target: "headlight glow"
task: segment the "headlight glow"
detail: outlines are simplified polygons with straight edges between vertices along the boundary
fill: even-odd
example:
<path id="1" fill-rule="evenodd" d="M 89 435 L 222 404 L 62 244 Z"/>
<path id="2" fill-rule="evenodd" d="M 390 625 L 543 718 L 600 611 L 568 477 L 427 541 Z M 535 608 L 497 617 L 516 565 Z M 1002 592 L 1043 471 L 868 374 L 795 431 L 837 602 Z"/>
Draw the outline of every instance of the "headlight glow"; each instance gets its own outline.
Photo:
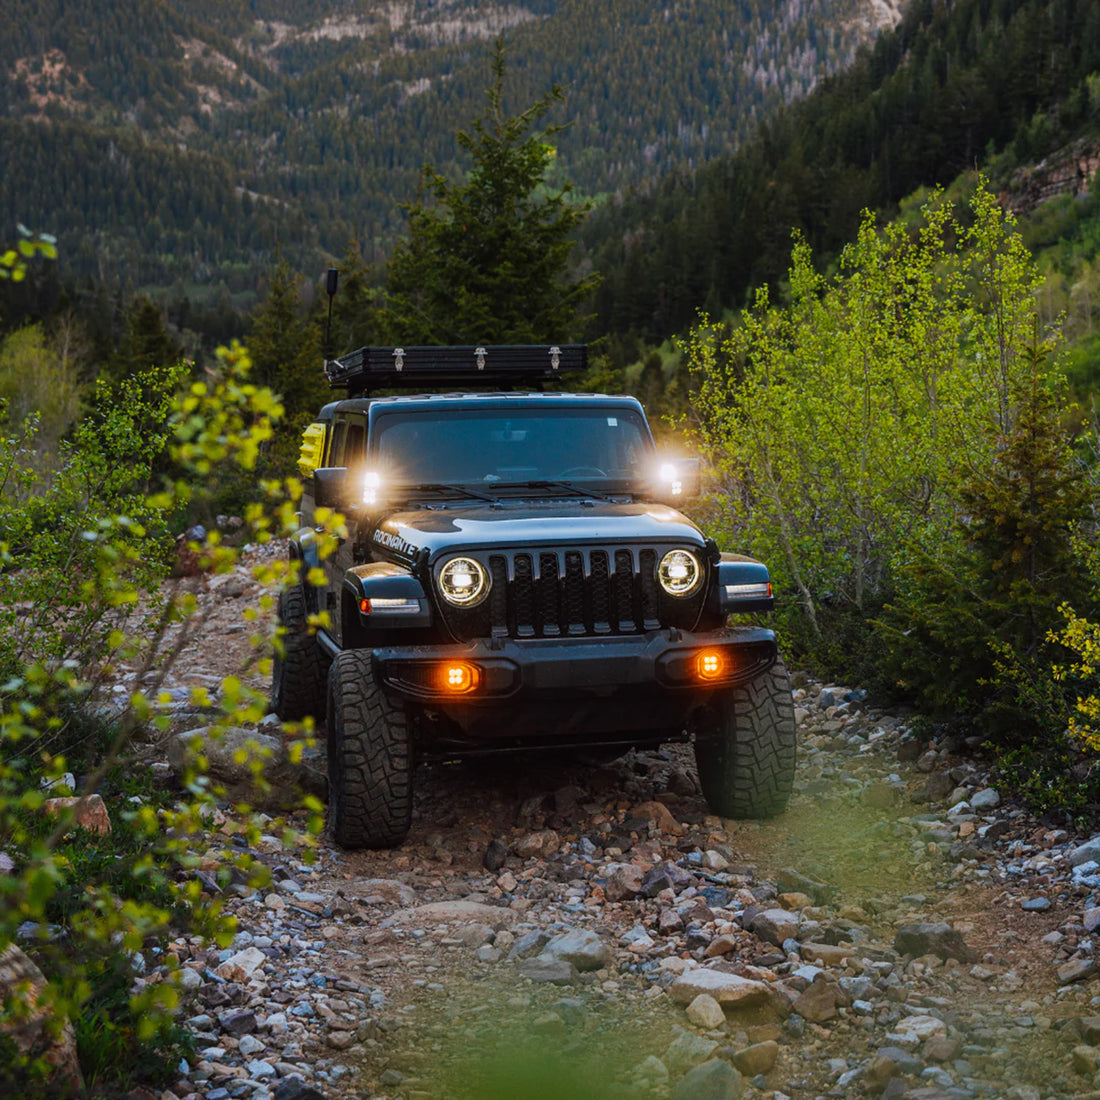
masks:
<path id="1" fill-rule="evenodd" d="M 381 485 L 381 477 L 379 473 L 375 471 L 369 471 L 364 475 L 363 484 L 363 503 L 367 505 L 373 505 L 378 503 L 379 496 L 379 492 Z"/>
<path id="2" fill-rule="evenodd" d="M 659 484 L 673 496 L 683 495 L 683 484 L 677 467 L 671 463 L 664 463 L 659 466 L 657 476 Z"/>
<path id="3" fill-rule="evenodd" d="M 698 587 L 702 579 L 702 570 L 696 556 L 687 550 L 678 549 L 670 551 L 662 558 L 658 568 L 658 579 L 665 592 L 672 596 L 683 597 L 692 594 Z"/>
<path id="4" fill-rule="evenodd" d="M 445 563 L 440 570 L 438 576 L 438 583 L 441 594 L 450 603 L 456 606 L 469 607 L 475 606 L 483 600 L 489 591 L 490 583 L 488 575 L 482 566 L 475 559 L 464 557 L 456 557 Z"/>

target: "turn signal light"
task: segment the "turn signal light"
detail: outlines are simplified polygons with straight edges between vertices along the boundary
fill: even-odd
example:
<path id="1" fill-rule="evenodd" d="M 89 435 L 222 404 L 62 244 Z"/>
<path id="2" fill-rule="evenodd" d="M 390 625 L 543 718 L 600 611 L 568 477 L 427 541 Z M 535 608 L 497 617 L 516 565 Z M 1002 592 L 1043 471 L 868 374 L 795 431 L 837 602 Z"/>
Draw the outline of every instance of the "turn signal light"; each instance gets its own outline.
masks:
<path id="1" fill-rule="evenodd" d="M 480 682 L 480 670 L 475 666 L 466 662 L 450 662 L 440 666 L 439 685 L 442 691 L 451 694 L 465 694 L 476 690 Z"/>
<path id="2" fill-rule="evenodd" d="M 719 650 L 703 650 L 698 653 L 695 660 L 695 671 L 698 678 L 704 681 L 711 681 L 723 678 L 728 674 L 729 663 L 725 654 Z"/>

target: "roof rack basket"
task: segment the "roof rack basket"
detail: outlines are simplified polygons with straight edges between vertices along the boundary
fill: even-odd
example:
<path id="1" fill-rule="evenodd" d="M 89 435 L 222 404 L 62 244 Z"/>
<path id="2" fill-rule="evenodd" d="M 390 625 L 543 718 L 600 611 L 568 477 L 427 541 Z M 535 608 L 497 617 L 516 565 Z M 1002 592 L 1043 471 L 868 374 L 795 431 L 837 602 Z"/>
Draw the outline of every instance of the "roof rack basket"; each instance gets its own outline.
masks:
<path id="1" fill-rule="evenodd" d="M 457 386 L 464 389 L 477 386 L 514 386 L 518 384 L 536 386 L 543 380 L 568 371 L 586 370 L 588 363 L 587 346 L 580 344 L 552 345 L 424 346 L 410 347 L 366 346 L 325 363 L 325 374 L 332 388 L 347 388 L 348 396 L 358 396 L 382 388 L 421 389 L 439 386 Z"/>

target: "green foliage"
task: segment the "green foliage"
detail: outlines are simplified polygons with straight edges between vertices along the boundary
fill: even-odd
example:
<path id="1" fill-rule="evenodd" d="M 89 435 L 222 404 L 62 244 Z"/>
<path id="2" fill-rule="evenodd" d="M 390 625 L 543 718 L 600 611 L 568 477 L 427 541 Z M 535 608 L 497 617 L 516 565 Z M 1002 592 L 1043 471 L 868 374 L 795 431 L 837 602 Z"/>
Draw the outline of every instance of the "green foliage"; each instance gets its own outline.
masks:
<path id="1" fill-rule="evenodd" d="M 173 794 L 133 785 L 142 739 L 168 728 L 159 689 L 175 655 L 191 636 L 187 623 L 197 608 L 192 580 L 168 580 L 163 534 L 169 516 L 190 502 L 189 482 L 216 480 L 234 466 L 252 471 L 282 409 L 273 393 L 248 381 L 248 354 L 236 346 L 220 353 L 220 369 L 175 398 L 158 398 L 179 374 L 153 370 L 97 389 L 92 412 L 74 432 L 64 462 L 47 491 L 35 485 L 35 473 L 25 462 L 26 438 L 18 436 L 0 441 L 7 486 L 21 485 L 28 491 L 4 495 L 0 546 L 5 564 L 0 647 L 8 666 L 0 690 L 0 835 L 11 864 L 0 868 L 0 948 L 18 941 L 49 979 L 36 1001 L 56 1021 L 73 1020 L 87 1085 L 99 1096 L 136 1081 L 162 1084 L 187 1042 L 172 1020 L 179 1004 L 179 959 L 164 951 L 170 936 L 194 937 L 225 946 L 234 924 L 195 874 L 201 852 L 256 886 L 265 870 L 248 856 L 204 837 L 204 815 L 226 792 L 211 782 L 200 751 Z M 263 542 L 296 526 L 297 482 L 266 483 L 269 504 L 253 506 L 247 516 L 249 537 Z M 136 689 L 117 723 L 108 728 L 94 719 L 100 677 L 125 660 L 134 670 Z M 230 675 L 221 683 L 219 728 L 253 724 L 263 716 L 266 700 Z M 35 1054 L 9 1048 L 2 1070 L 4 1095 L 43 1095 L 43 1066 Z M 107 836 L 89 833 L 74 824 L 76 811 L 93 792 L 109 799 L 113 829 Z M 232 569 L 237 556 L 214 536 L 190 548 L 203 568 Z M 181 480 L 152 495 L 144 486 L 151 465 L 168 447 Z M 78 805 L 44 813 L 46 796 L 66 792 L 65 772 L 82 770 Z M 14 990 L 0 1005 L 0 1029 L 35 1009 L 35 1003 Z M 251 847 L 259 841 L 260 821 L 244 807 L 236 807 L 242 835 Z M 289 574 L 287 562 L 259 567 L 256 579 L 270 586 Z M 249 756 L 257 790 L 265 789 L 263 755 Z M 320 829 L 319 803 L 306 799 L 310 829 Z M 302 842 L 294 831 L 275 821 L 289 846 Z M 195 690 L 195 703 L 212 705 L 206 690 Z M 333 539 L 322 535 L 322 553 L 331 553 Z M 253 640 L 262 647 L 270 640 L 259 630 Z M 340 530 L 340 516 L 330 516 L 329 529 Z"/>
<path id="2" fill-rule="evenodd" d="M 394 342 L 414 344 L 484 343 L 519 344 L 564 341 L 578 328 L 578 309 L 596 283 L 592 276 L 576 279 L 566 274 L 573 243 L 570 235 L 588 212 L 589 204 L 571 202 L 569 185 L 553 193 L 541 189 L 556 150 L 545 141 L 561 129 L 549 126 L 540 134 L 531 131 L 564 93 L 558 85 L 521 113 L 510 117 L 504 112 L 505 49 L 499 39 L 492 60 L 493 81 L 487 92 L 489 106 L 470 128 L 455 135 L 458 144 L 474 161 L 464 183 L 453 184 L 437 170 L 425 166 L 419 201 L 406 207 L 409 217 L 409 238 L 396 246 L 388 268 L 387 326 Z"/>
<path id="3" fill-rule="evenodd" d="M 1018 238 L 988 191 L 978 190 L 965 217 L 937 193 L 924 204 L 916 230 L 895 223 L 880 231 L 866 215 L 858 239 L 843 252 L 837 273 L 829 279 L 814 272 L 809 246 L 796 237 L 789 277 L 790 305 L 774 306 L 765 288 L 740 323 L 724 329 L 703 322 L 684 345 L 699 385 L 689 426 L 713 467 L 717 486 L 713 524 L 727 543 L 746 548 L 770 564 L 784 596 L 798 604 L 787 620 L 801 644 L 815 644 L 829 634 L 822 616 L 877 609 L 893 587 L 892 568 L 898 548 L 924 539 L 934 544 L 950 521 L 954 471 L 985 469 L 991 461 L 990 431 L 1010 422 L 1011 388 L 1030 329 L 1034 271 Z"/>
<path id="4" fill-rule="evenodd" d="M 962 0 L 951 4 L 911 3 L 895 29 L 887 30 L 844 71 L 818 85 L 811 94 L 769 114 L 734 152 L 717 156 L 693 171 L 669 172 L 655 188 L 642 188 L 621 204 L 605 204 L 585 228 L 583 239 L 605 280 L 595 299 L 600 329 L 633 330 L 654 341 L 687 328 L 701 302 L 712 312 L 741 306 L 756 286 L 781 280 L 786 265 L 790 230 L 798 227 L 822 263 L 833 260 L 857 230 L 863 208 L 892 213 L 903 198 L 923 186 L 946 185 L 981 162 L 986 150 L 1003 150 L 1019 135 L 1016 157 L 1035 161 L 1083 134 L 1096 141 L 1090 84 L 1100 55 L 1100 12 L 1091 0 L 1022 0 L 1010 4 Z"/>
<path id="5" fill-rule="evenodd" d="M 34 324 L 15 330 L 0 340 L 0 405 L 3 409 L 2 421 L 7 432 L 16 431 L 30 418 L 35 418 L 36 465 L 48 466 L 57 452 L 59 443 L 79 416 L 82 393 L 73 356 L 64 344 L 48 337 L 41 324 Z"/>
<path id="6" fill-rule="evenodd" d="M 0 439 L 0 549 L 5 567 L 0 576 L 0 662 L 5 675 L 15 675 L 19 667 L 50 663 L 92 669 L 96 658 L 116 649 L 111 639 L 132 615 L 134 587 L 153 585 L 167 563 L 166 511 L 146 498 L 149 476 L 170 437 L 165 423 L 172 401 L 167 395 L 179 377 L 179 371 L 154 369 L 115 385 L 102 381 L 94 388 L 91 411 L 59 447 L 58 466 L 45 485 L 35 462 L 36 420 L 32 418 Z"/>
<path id="7" fill-rule="evenodd" d="M 996 760 L 997 784 L 1039 813 L 1059 811 L 1079 821 L 1082 828 L 1088 827 L 1100 805 L 1100 770 L 1095 759 L 1085 758 L 1076 747 L 1056 739 L 1043 744 L 1023 744 L 999 749 Z"/>
<path id="8" fill-rule="evenodd" d="M 266 295 L 252 314 L 249 352 L 256 381 L 279 394 L 288 416 L 313 415 L 330 395 L 322 370 L 322 353 L 319 327 L 314 319 L 306 318 L 299 281 L 286 261 L 281 259 L 272 272 Z"/>
<path id="9" fill-rule="evenodd" d="M 241 266 L 254 272 L 266 267 L 279 241 L 297 268 L 316 272 L 341 242 L 358 236 L 372 262 L 382 259 L 402 227 L 398 203 L 414 198 L 421 166 L 427 160 L 452 180 L 462 168 L 451 134 L 480 110 L 490 26 L 508 25 L 516 61 L 510 82 L 519 103 L 531 102 L 554 81 L 570 86 L 574 125 L 561 136 L 559 178 L 574 180 L 585 195 L 606 195 L 657 179 L 672 166 L 697 163 L 739 144 L 772 108 L 844 65 L 871 33 L 853 0 L 807 0 L 778 21 L 772 0 L 742 0 L 735 20 L 722 0 L 692 0 L 664 9 L 643 0 L 534 0 L 508 9 L 499 24 L 479 0 L 415 4 L 399 28 L 375 5 L 358 5 L 342 23 L 356 29 L 341 39 L 317 31 L 333 4 L 190 4 L 180 0 L 143 0 L 122 11 L 88 0 L 11 0 L 0 48 L 0 148 L 21 150 L 0 175 L 0 223 L 50 217 L 61 227 L 67 260 L 80 275 L 142 286 L 198 278 L 212 285 Z"/>
<path id="10" fill-rule="evenodd" d="M 1076 552 L 1075 534 L 1091 529 L 1097 494 L 1062 427 L 1057 391 L 1052 387 L 1045 349 L 1032 347 L 1026 375 L 1012 380 L 1010 423 L 991 432 L 987 445 L 992 463 L 960 472 L 953 529 L 935 545 L 916 545 L 898 571 L 898 594 L 884 617 L 879 634 L 887 643 L 885 656 L 895 675 L 932 715 L 969 715 L 979 730 L 1011 744 L 1049 736 L 1062 741 L 1067 707 L 1051 670 L 1066 652 L 1051 641 L 1051 632 L 1063 622 L 1059 601 L 1087 607 L 1092 583 Z"/>
<path id="11" fill-rule="evenodd" d="M 22 282 L 26 277 L 29 262 L 39 255 L 47 259 L 57 259 L 56 238 L 47 234 L 35 234 L 20 223 L 17 227 L 19 238 L 15 247 L 0 252 L 0 279 Z"/>
<path id="12" fill-rule="evenodd" d="M 125 316 L 125 328 L 117 350 L 109 365 L 110 375 L 116 379 L 129 378 L 149 369 L 178 363 L 182 357 L 182 349 L 178 341 L 169 334 L 161 308 L 147 297 L 137 296 L 130 303 Z"/>

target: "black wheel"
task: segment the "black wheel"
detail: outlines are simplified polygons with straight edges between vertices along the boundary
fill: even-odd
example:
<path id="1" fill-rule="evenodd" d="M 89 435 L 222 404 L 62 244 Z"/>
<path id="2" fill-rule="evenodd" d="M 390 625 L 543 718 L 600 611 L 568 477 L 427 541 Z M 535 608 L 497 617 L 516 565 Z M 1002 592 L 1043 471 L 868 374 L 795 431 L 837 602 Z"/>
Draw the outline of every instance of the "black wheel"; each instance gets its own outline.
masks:
<path id="1" fill-rule="evenodd" d="M 300 582 L 281 591 L 278 604 L 278 617 L 285 632 L 282 638 L 282 653 L 276 652 L 272 672 L 271 708 L 282 720 L 297 721 L 309 716 L 321 716 L 324 710 L 327 663 L 314 633 L 310 630 L 305 592 Z"/>
<path id="2" fill-rule="evenodd" d="M 340 653 L 333 661 L 329 672 L 327 718 L 329 791 L 328 820 L 333 837 L 340 846 L 351 849 L 395 847 L 403 842 L 410 828 L 412 795 L 412 752 L 406 711 L 388 698 L 374 680 L 370 651 L 351 650 Z"/>
<path id="3" fill-rule="evenodd" d="M 695 753 L 701 788 L 713 813 L 732 818 L 766 818 L 785 811 L 794 783 L 796 752 L 796 733 L 789 675 L 779 660 L 770 670 L 744 686 L 723 691 L 705 710 L 695 729 Z"/>

